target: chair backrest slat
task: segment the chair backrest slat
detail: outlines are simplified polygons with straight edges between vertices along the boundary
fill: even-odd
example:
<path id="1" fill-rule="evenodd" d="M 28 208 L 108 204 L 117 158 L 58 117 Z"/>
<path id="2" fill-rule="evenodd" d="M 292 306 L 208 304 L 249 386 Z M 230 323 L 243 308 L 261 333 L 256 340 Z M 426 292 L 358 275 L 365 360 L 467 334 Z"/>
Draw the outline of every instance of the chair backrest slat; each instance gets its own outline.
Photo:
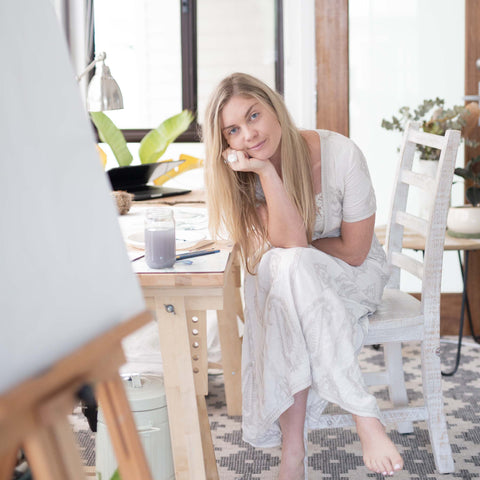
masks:
<path id="1" fill-rule="evenodd" d="M 415 276 L 421 280 L 423 276 L 424 268 L 423 263 L 417 260 L 402 253 L 396 252 L 392 252 L 391 263 L 394 266 L 404 270 Z"/>
<path id="2" fill-rule="evenodd" d="M 436 179 L 410 170 L 402 170 L 400 175 L 401 181 L 411 186 L 414 186 L 423 190 L 433 193 L 435 189 L 436 183 Z"/>
<path id="3" fill-rule="evenodd" d="M 446 140 L 444 136 L 437 135 L 421 131 L 415 130 L 410 130 L 407 137 L 408 141 L 418 144 L 442 150 L 446 144 Z"/>
<path id="4" fill-rule="evenodd" d="M 396 214 L 396 222 L 417 234 L 421 235 L 421 236 L 426 238 L 428 231 L 428 223 L 425 219 L 403 211 L 397 211 Z"/>

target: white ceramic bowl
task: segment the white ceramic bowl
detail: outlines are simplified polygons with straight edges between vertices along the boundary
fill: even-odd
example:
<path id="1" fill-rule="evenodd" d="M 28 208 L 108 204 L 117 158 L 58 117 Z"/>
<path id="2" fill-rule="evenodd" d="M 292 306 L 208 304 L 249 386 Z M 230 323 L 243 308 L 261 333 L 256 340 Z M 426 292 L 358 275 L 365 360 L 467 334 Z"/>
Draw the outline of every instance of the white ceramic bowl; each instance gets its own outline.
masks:
<path id="1" fill-rule="evenodd" d="M 466 206 L 451 207 L 448 212 L 447 223 L 448 233 L 452 236 L 472 238 L 480 238 L 480 207 L 474 207 L 470 205 L 464 205 Z"/>

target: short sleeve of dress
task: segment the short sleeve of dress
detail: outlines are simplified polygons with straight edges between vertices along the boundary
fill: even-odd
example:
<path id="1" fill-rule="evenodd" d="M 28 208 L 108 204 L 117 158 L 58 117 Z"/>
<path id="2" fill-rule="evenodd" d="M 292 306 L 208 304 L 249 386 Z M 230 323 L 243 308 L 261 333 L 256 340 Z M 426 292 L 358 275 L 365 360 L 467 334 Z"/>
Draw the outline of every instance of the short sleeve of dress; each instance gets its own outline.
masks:
<path id="1" fill-rule="evenodd" d="M 346 168 L 344 176 L 343 220 L 350 223 L 363 220 L 374 214 L 376 210 L 376 200 L 366 160 L 360 149 L 351 141 L 349 150 Z"/>

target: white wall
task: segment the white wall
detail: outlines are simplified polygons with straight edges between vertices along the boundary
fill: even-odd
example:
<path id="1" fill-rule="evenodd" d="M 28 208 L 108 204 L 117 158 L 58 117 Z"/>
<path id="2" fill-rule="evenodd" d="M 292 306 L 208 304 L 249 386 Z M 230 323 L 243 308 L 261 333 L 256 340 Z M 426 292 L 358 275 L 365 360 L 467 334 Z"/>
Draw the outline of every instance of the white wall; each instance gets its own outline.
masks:
<path id="1" fill-rule="evenodd" d="M 304 128 L 315 128 L 316 124 L 316 66 L 315 43 L 315 0 L 284 0 L 283 4 L 284 30 L 284 72 L 285 100 L 291 114 L 297 125 Z"/>
<path id="2" fill-rule="evenodd" d="M 382 118 L 389 118 L 405 105 L 415 107 L 425 99 L 438 97 L 445 98 L 447 106 L 463 104 L 465 48 L 464 43 L 464 24 L 465 6 L 463 0 L 354 0 L 349 2 L 350 94 L 350 136 L 366 154 L 377 198 L 377 224 L 387 223 L 394 169 L 397 159 L 397 148 L 401 140 L 401 133 L 383 130 L 380 126 Z M 446 252 L 442 287 L 444 291 L 461 291 L 458 261 L 455 252 Z M 453 186 L 452 204 L 463 204 L 463 184 L 459 183 Z M 410 279 L 402 285 L 415 291 L 418 283 Z M 457 159 L 459 164 L 463 163 L 463 148 Z"/>

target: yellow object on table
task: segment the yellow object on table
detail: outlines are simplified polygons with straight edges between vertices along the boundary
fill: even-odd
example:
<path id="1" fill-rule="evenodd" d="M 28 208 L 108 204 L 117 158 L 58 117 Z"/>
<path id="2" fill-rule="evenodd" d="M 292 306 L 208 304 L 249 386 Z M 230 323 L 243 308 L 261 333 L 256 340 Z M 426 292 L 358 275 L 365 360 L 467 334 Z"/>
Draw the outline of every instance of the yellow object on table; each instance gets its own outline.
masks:
<path id="1" fill-rule="evenodd" d="M 107 161 L 107 156 L 106 154 L 101 147 L 97 144 L 96 143 L 96 148 L 100 158 L 103 168 L 105 168 Z"/>
<path id="2" fill-rule="evenodd" d="M 203 167 L 204 163 L 203 159 L 184 154 L 181 154 L 179 158 L 181 160 L 185 160 L 181 165 L 171 170 L 170 171 L 154 180 L 154 184 L 158 186 L 164 184 L 164 183 L 180 174 L 192 169 L 199 168 Z M 171 161 L 170 159 L 165 161 Z"/>

